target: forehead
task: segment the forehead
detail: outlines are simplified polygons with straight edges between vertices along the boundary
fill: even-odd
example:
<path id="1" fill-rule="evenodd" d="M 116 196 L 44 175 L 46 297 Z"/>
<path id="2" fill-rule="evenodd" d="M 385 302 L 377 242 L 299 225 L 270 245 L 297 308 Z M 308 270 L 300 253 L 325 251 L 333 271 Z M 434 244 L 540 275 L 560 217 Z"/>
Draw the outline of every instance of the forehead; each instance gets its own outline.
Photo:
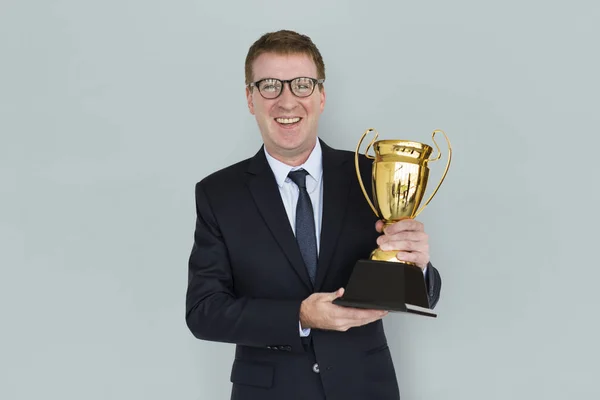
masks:
<path id="1" fill-rule="evenodd" d="M 303 76 L 317 78 L 317 73 L 316 66 L 312 59 L 307 54 L 294 54 L 284 55 L 273 53 L 262 53 L 253 63 L 253 73 L 255 81 L 266 78 L 288 79 Z"/>

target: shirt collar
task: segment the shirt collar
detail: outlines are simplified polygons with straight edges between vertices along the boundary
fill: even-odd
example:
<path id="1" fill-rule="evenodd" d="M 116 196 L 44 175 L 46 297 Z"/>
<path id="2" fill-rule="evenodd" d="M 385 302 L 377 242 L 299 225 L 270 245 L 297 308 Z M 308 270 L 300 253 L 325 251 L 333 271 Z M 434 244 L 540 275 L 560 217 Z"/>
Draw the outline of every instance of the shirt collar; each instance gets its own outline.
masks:
<path id="1" fill-rule="evenodd" d="M 282 187 L 287 178 L 290 171 L 295 170 L 302 169 L 306 170 L 309 174 L 317 183 L 320 181 L 322 174 L 322 151 L 318 137 L 315 146 L 305 163 L 297 167 L 293 167 L 282 162 L 276 159 L 269 154 L 265 146 L 264 150 L 267 160 L 275 176 L 278 186 Z"/>

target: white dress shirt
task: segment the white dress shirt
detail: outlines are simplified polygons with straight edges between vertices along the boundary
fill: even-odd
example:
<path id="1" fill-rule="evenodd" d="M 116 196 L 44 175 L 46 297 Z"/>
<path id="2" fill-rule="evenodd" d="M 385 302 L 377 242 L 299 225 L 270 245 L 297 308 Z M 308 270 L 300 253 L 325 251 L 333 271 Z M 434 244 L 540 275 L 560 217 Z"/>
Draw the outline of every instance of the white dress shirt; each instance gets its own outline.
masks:
<path id="1" fill-rule="evenodd" d="M 317 254 L 320 249 L 320 238 L 322 215 L 323 186 L 322 177 L 323 172 L 322 165 L 322 152 L 319 140 L 317 139 L 316 144 L 307 161 L 302 165 L 295 167 L 290 166 L 274 158 L 265 150 L 265 154 L 268 162 L 274 174 L 292 230 L 295 232 L 296 214 L 296 208 L 299 196 L 299 188 L 288 176 L 289 172 L 301 169 L 307 170 L 308 174 L 306 177 L 306 187 L 312 204 L 316 230 Z M 300 336 L 308 336 L 310 333 L 310 328 L 306 329 L 302 329 L 299 321 Z"/>

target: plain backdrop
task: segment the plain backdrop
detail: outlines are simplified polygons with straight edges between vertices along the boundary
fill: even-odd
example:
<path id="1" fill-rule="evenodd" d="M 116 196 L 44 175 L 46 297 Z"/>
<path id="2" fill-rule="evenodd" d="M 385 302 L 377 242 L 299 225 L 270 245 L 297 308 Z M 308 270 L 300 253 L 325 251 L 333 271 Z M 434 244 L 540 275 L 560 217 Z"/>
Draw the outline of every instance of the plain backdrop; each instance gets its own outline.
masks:
<path id="1" fill-rule="evenodd" d="M 547 399 L 600 398 L 598 268 L 598 162 L 600 114 L 600 4 L 596 1 L 373 1 L 237 2 L 109 0 L 0 1 L 0 399 L 106 400 L 227 399 L 230 391 L 229 374 L 235 346 L 198 341 L 188 331 L 184 320 L 187 265 L 195 225 L 194 184 L 207 174 L 255 154 L 261 143 L 258 128 L 245 103 L 243 66 L 248 47 L 264 32 L 288 28 L 310 35 L 323 53 L 327 70 L 327 105 L 320 124 L 320 137 L 332 146 L 353 151 L 366 128 L 377 128 L 382 139 L 408 139 L 431 144 L 431 131 L 442 128 L 452 141 L 453 159 L 446 181 L 420 217 L 430 235 L 431 257 L 444 278 L 437 319 L 394 314 L 384 319 L 404 400 Z M 432 166 L 432 184 L 441 176 L 444 160 Z"/>

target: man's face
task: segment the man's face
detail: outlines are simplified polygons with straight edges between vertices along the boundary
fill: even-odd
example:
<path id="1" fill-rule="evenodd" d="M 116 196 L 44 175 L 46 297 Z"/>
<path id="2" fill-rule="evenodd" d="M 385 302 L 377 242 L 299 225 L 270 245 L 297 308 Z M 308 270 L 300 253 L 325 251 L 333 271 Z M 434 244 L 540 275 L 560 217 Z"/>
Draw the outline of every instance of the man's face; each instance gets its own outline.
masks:
<path id="1" fill-rule="evenodd" d="M 256 118 L 266 149 L 272 156 L 281 160 L 303 162 L 312 150 L 316 142 L 318 126 L 318 119 L 324 108 L 325 102 L 325 91 L 316 86 L 312 95 L 302 98 L 298 97 L 291 93 L 290 86 L 286 82 L 279 97 L 272 99 L 264 99 L 255 86 L 251 91 L 247 87 L 246 92 L 249 110 Z M 317 78 L 317 71 L 316 66 L 310 57 L 304 54 L 286 55 L 280 55 L 272 53 L 263 53 L 253 62 L 253 81 L 269 78 L 277 78 L 283 80 L 287 80 L 299 77 Z"/>

